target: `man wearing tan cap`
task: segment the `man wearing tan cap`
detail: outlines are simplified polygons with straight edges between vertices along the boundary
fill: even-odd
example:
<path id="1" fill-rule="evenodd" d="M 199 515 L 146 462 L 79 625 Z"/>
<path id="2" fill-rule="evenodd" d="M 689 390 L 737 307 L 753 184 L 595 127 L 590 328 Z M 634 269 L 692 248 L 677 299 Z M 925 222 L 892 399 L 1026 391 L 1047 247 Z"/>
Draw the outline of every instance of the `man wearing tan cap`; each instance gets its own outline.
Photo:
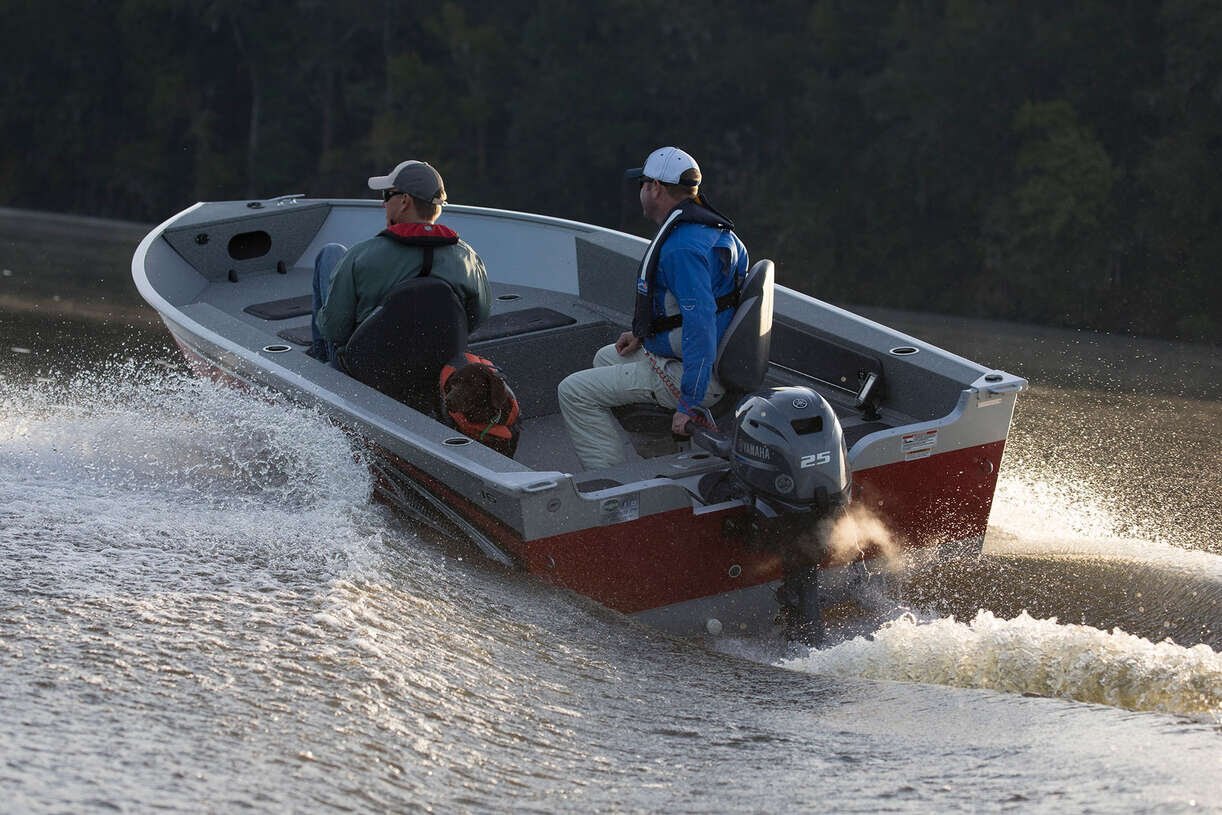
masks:
<path id="1" fill-rule="evenodd" d="M 369 188 L 381 192 L 387 229 L 347 250 L 341 244 L 327 244 L 315 260 L 313 340 L 310 355 L 335 364 L 337 349 L 344 345 L 360 324 L 376 310 L 390 291 L 407 279 L 430 275 L 449 283 L 463 306 L 470 331 L 488 316 L 492 302 L 485 266 L 475 251 L 448 227 L 436 223 L 447 198 L 441 174 L 425 162 L 408 159 L 385 175 L 368 178 Z"/>

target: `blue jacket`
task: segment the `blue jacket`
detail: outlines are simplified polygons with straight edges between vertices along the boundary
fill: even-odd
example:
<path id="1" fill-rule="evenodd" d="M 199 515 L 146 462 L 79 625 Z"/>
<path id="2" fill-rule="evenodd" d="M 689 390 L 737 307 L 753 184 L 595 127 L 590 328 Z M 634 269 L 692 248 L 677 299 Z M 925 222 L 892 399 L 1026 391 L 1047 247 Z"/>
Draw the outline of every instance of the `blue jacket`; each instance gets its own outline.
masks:
<path id="1" fill-rule="evenodd" d="M 659 258 L 653 290 L 653 312 L 656 317 L 682 313 L 683 323 L 680 327 L 652 335 L 644 340 L 645 348 L 655 355 L 683 360 L 683 375 L 680 390 L 679 411 L 688 412 L 703 401 L 713 370 L 718 345 L 733 317 L 733 308 L 717 313 L 715 299 L 733 291 L 745 276 L 749 266 L 748 254 L 745 246 L 732 231 L 696 223 L 679 223 L 659 248 Z"/>

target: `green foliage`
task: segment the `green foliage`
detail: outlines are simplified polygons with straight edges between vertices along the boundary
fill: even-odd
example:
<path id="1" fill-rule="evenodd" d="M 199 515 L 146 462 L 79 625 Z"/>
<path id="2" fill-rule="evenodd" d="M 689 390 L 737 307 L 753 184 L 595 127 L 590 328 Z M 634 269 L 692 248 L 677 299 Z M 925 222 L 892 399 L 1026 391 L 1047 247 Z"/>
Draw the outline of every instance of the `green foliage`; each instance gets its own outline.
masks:
<path id="1" fill-rule="evenodd" d="M 409 156 L 430 160 L 444 173 L 453 201 L 557 214 L 648 234 L 623 171 L 660 144 L 677 143 L 701 159 L 710 198 L 734 218 L 754 257 L 773 256 L 783 282 L 826 299 L 1018 319 L 1217 342 L 1222 325 L 1216 269 L 1222 256 L 1222 7 L 1214 0 L 1100 0 L 981 3 L 970 0 L 771 0 L 760 5 L 717 0 L 686 6 L 652 0 L 505 0 L 499 4 L 453 0 L 422 6 L 379 0 L 9 0 L 0 37 L 8 68 L 0 74 L 0 204 L 156 221 L 194 201 L 299 192 L 322 196 L 367 196 L 363 179 Z"/>
<path id="2" fill-rule="evenodd" d="M 1015 162 L 1019 181 L 1014 196 L 1022 234 L 1047 241 L 1060 241 L 1074 233 L 1097 229 L 1110 197 L 1113 181 L 1113 170 L 1107 153 L 1089 131 L 1080 124 L 1072 107 L 1066 102 L 1059 100 L 1041 104 L 1025 103 L 1016 117 L 1015 128 L 1021 139 Z"/>
<path id="3" fill-rule="evenodd" d="M 1014 119 L 1015 151 L 1013 180 L 1009 189 L 995 201 L 985 225 L 985 242 L 991 272 L 981 281 L 1006 295 L 1007 303 L 996 303 L 994 309 L 1005 309 L 1004 316 L 1070 324 L 1089 323 L 1098 293 L 1103 289 L 1111 255 L 1106 227 L 1116 174 L 1106 151 L 1081 122 L 1071 105 L 1063 99 L 1049 102 L 1023 104 Z"/>

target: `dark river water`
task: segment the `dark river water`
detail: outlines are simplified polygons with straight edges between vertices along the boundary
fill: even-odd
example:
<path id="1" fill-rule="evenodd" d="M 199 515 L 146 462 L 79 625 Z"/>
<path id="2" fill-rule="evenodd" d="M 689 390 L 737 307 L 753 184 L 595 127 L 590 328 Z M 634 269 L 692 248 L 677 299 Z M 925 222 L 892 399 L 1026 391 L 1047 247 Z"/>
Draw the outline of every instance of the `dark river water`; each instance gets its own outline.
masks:
<path id="1" fill-rule="evenodd" d="M 1222 812 L 1222 454 L 1219 362 L 1214 348 L 896 312 L 868 311 L 872 317 L 1033 382 L 1020 398 L 982 559 L 911 567 L 831 624 L 831 644 L 820 651 L 779 652 L 773 643 L 725 640 L 715 647 L 674 640 L 568 593 L 499 569 L 370 503 L 371 478 L 345 437 L 312 411 L 191 378 L 130 281 L 129 259 L 144 226 L 0 210 L 0 784 L 3 812 L 412 812 Z"/>

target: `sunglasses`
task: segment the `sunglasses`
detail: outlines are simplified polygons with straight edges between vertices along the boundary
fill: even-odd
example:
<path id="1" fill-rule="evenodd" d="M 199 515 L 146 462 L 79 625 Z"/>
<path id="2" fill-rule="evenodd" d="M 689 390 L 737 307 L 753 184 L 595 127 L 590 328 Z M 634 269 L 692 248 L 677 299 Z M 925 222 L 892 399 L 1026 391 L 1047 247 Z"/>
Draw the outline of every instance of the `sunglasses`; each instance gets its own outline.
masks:
<path id="1" fill-rule="evenodd" d="M 643 188 L 647 184 L 651 183 L 655 180 L 650 178 L 644 177 L 639 178 L 639 186 Z"/>
<path id="2" fill-rule="evenodd" d="M 382 199 L 384 203 L 389 202 L 394 197 L 398 195 L 403 195 L 407 193 L 393 189 L 386 189 L 382 191 Z"/>

